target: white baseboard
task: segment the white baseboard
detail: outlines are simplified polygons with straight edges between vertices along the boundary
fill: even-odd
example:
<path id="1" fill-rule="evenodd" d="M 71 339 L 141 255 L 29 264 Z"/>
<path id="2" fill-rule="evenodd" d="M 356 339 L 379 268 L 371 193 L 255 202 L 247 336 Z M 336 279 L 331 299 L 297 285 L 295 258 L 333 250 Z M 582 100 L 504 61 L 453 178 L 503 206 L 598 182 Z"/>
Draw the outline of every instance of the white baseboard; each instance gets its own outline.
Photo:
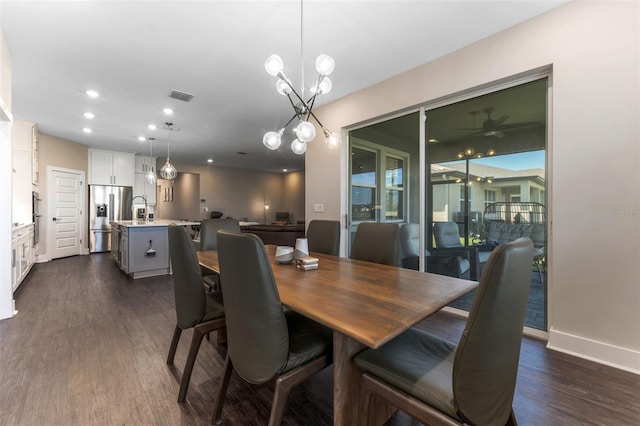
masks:
<path id="1" fill-rule="evenodd" d="M 552 327 L 549 333 L 549 337 L 547 348 L 592 361 L 640 375 L 640 351 L 625 348 L 575 335 L 560 331 Z"/>

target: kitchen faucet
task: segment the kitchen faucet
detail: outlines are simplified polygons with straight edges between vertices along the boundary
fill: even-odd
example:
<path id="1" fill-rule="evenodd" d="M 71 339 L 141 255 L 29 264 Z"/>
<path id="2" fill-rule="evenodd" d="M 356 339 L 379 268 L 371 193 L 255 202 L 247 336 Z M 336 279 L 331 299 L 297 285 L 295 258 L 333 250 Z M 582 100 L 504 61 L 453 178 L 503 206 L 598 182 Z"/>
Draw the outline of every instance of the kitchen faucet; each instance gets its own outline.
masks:
<path id="1" fill-rule="evenodd" d="M 141 198 L 144 202 L 145 209 L 143 221 L 144 220 L 145 222 L 148 214 L 148 208 L 147 199 L 143 196 L 134 196 L 131 201 L 132 201 L 132 216 L 134 216 L 134 205 L 133 201 L 137 198 Z"/>

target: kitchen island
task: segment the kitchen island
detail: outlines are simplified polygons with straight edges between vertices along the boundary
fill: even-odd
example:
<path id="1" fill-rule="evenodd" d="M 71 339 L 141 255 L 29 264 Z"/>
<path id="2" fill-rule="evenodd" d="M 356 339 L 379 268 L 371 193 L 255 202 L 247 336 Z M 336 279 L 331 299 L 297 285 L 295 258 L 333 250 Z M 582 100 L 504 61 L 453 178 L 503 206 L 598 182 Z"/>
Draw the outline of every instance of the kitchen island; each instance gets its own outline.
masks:
<path id="1" fill-rule="evenodd" d="M 152 221 L 125 220 L 112 222 L 111 247 L 112 253 L 121 270 L 135 279 L 140 278 L 160 275 L 171 274 L 167 226 L 173 223 L 186 226 L 199 225 L 199 222 L 193 222 L 165 219 L 156 219 Z"/>

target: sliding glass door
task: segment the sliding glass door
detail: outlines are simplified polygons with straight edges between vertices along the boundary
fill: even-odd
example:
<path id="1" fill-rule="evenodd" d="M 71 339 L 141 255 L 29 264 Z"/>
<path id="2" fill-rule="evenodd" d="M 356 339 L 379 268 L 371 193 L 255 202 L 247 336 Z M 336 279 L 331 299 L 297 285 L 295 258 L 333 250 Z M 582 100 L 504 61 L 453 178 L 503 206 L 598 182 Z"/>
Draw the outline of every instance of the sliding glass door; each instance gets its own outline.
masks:
<path id="1" fill-rule="evenodd" d="M 419 215 L 419 186 L 420 154 L 418 112 L 413 112 L 354 130 L 349 132 L 349 146 L 351 157 L 349 175 L 349 212 L 348 219 L 350 234 L 348 253 L 350 251 L 351 243 L 358 225 L 363 222 L 389 222 L 401 224 L 411 221 L 417 222 Z"/>
<path id="2" fill-rule="evenodd" d="M 495 246 L 520 236 L 530 237 L 536 246 L 536 256 L 532 264 L 531 293 L 525 325 L 546 331 L 546 194 L 547 106 L 548 78 L 542 77 L 479 96 L 423 109 L 349 131 L 350 166 L 349 197 L 349 218 L 351 242 L 358 224 L 364 221 L 392 222 L 418 229 L 417 233 L 404 233 L 412 236 L 412 241 L 404 242 L 405 252 L 404 266 L 429 272 L 451 275 L 479 281 L 483 267 Z M 442 256 L 438 242 L 464 248 L 469 252 L 477 252 L 477 259 L 470 254 L 460 257 Z M 434 231 L 445 228 L 457 230 L 457 236 L 444 242 Z M 473 294 L 452 303 L 454 309 L 468 310 Z M 497 229 L 502 230 L 499 238 L 494 237 Z"/>

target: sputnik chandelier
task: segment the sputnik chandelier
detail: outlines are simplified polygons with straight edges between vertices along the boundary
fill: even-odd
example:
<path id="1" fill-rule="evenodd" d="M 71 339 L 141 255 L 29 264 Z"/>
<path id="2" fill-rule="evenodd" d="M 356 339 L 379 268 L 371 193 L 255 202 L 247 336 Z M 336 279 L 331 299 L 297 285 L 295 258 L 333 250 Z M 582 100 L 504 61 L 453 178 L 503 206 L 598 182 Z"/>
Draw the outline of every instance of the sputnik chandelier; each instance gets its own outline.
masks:
<path id="1" fill-rule="evenodd" d="M 303 35 L 303 8 L 301 0 L 301 71 L 302 81 L 300 93 L 296 91 L 291 82 L 283 72 L 284 66 L 283 60 L 275 54 L 268 57 L 264 64 L 267 73 L 278 78 L 275 89 L 283 96 L 287 96 L 294 110 L 294 115 L 284 126 L 277 131 L 271 131 L 266 133 L 263 138 L 263 143 L 269 150 L 275 150 L 279 148 L 282 142 L 282 136 L 285 130 L 294 120 L 298 118 L 298 123 L 294 129 L 296 137 L 291 144 L 291 148 L 294 153 L 300 155 L 304 154 L 307 148 L 306 144 L 314 139 L 316 135 L 316 127 L 309 121 L 311 117 L 315 120 L 322 130 L 328 147 L 334 147 L 340 144 L 339 137 L 326 128 L 312 111 L 316 97 L 321 94 L 328 94 L 332 87 L 332 83 L 328 76 L 333 72 L 335 65 L 334 59 L 326 54 L 322 54 L 318 56 L 315 63 L 318 74 L 317 82 L 309 89 L 312 95 L 307 101 L 304 97 Z"/>

